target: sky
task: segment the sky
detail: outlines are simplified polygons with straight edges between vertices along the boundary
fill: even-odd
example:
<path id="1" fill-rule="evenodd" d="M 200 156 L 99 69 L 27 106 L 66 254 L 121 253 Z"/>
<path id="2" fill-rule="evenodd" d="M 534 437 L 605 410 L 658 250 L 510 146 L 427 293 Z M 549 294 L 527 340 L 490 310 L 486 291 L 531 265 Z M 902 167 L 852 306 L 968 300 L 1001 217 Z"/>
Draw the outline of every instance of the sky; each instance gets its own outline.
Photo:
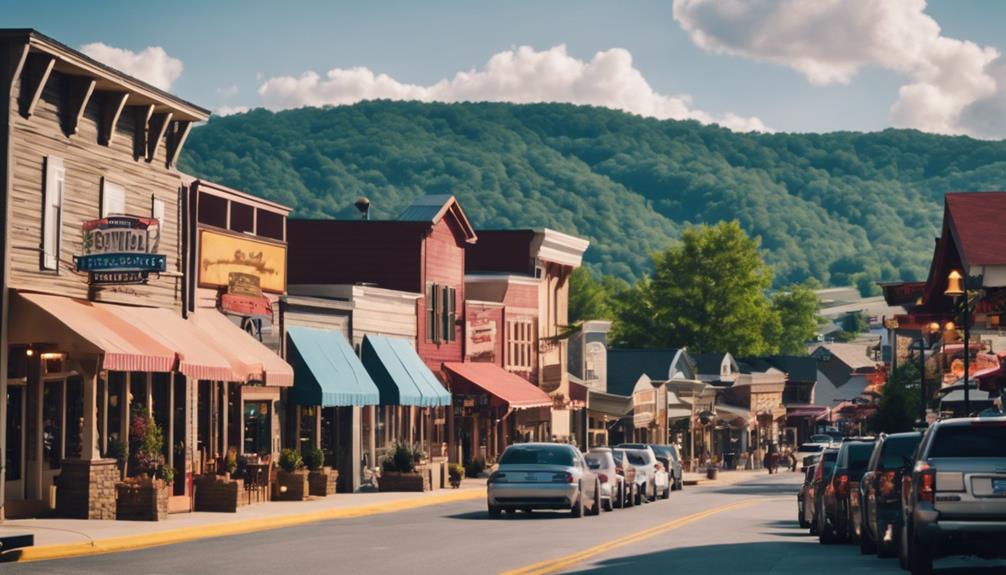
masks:
<path id="1" fill-rule="evenodd" d="M 739 130 L 818 132 L 842 130 L 870 131 L 896 127 L 993 139 L 1006 137 L 1006 2 L 995 0 L 652 0 L 421 1 L 243 0 L 174 0 L 168 3 L 126 1 L 0 0 L 0 27 L 30 27 L 223 116 L 258 106 L 277 110 L 312 105 L 340 105 L 376 98 L 458 101 L 567 102 L 605 106 L 655 118 L 694 119 Z"/>

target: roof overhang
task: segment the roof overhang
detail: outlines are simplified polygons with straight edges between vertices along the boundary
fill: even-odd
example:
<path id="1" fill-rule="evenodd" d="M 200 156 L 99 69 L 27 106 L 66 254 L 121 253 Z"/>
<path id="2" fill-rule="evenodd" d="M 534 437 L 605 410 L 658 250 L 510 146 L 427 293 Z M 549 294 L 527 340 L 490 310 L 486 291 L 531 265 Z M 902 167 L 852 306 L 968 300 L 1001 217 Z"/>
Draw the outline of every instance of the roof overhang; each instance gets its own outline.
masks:
<path id="1" fill-rule="evenodd" d="M 534 229 L 536 235 L 531 246 L 531 254 L 533 258 L 546 262 L 554 263 L 575 268 L 581 266 L 583 254 L 590 245 L 588 240 L 547 228 Z"/>

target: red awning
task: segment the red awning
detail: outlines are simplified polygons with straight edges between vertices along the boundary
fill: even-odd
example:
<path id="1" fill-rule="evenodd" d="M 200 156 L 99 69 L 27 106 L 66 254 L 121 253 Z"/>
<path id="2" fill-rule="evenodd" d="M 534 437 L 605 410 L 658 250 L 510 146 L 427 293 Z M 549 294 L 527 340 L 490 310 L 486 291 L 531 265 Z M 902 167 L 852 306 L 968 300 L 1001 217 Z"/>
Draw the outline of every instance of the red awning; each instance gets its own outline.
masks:
<path id="1" fill-rule="evenodd" d="M 521 409 L 551 406 L 553 402 L 549 395 L 536 386 L 516 375 L 506 371 L 492 363 L 462 363 L 452 362 L 443 364 L 443 368 L 447 373 L 451 381 L 451 392 L 456 393 L 487 393 L 493 398 L 494 402 L 513 409 Z"/>
<path id="2" fill-rule="evenodd" d="M 787 408 L 787 417 L 815 417 L 827 413 L 828 409 L 826 406 L 818 406 L 808 405 L 806 406 L 796 406 Z"/>

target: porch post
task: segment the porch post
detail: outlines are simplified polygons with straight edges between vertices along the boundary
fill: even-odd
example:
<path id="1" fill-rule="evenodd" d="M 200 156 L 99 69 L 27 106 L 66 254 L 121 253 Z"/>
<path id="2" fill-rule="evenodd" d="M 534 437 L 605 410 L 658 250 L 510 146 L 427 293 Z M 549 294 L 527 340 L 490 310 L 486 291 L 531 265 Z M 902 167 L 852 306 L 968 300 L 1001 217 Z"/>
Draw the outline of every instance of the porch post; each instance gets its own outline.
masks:
<path id="1" fill-rule="evenodd" d="M 90 461 L 100 458 L 97 442 L 98 433 L 97 420 L 97 382 L 98 376 L 97 365 L 92 373 L 81 373 L 83 381 L 84 426 L 82 437 L 81 459 Z"/>
<path id="2" fill-rule="evenodd" d="M 367 411 L 369 419 L 368 444 L 368 461 L 371 468 L 377 468 L 376 457 L 376 447 L 377 407 L 372 405 L 367 407 Z"/>
<path id="3" fill-rule="evenodd" d="M 361 482 L 361 463 L 360 459 L 361 441 L 361 407 L 357 406 L 352 406 L 351 411 L 351 471 L 352 475 L 351 482 L 351 488 L 354 493 L 359 489 Z"/>
<path id="4" fill-rule="evenodd" d="M 222 455 L 226 455 L 230 447 L 228 435 L 229 421 L 228 423 L 229 411 L 228 407 L 229 401 L 229 382 L 221 382 L 221 399 L 220 403 L 221 421 L 221 433 Z"/>

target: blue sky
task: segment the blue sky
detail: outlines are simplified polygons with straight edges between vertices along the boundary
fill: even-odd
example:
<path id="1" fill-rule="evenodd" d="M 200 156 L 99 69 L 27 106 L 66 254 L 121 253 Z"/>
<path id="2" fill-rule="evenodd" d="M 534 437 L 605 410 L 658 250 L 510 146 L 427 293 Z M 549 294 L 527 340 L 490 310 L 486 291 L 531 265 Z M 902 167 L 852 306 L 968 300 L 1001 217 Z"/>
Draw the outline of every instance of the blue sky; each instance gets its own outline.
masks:
<path id="1" fill-rule="evenodd" d="M 421 94 L 428 99 L 535 99 L 521 91 L 496 94 L 492 76 L 473 87 L 463 83 L 439 89 L 426 89 L 463 70 L 482 70 L 491 56 L 527 45 L 537 54 L 563 44 L 567 51 L 543 62 L 568 66 L 590 62 L 597 53 L 621 47 L 631 55 L 631 69 L 638 72 L 655 95 L 597 93 L 587 83 L 604 81 L 605 65 L 566 86 L 539 88 L 534 77 L 523 76 L 517 90 L 601 103 L 659 117 L 689 117 L 725 122 L 736 115 L 738 126 L 761 126 L 780 131 L 878 130 L 892 125 L 989 137 L 1006 137 L 985 125 L 1002 101 L 996 82 L 999 59 L 989 51 L 1006 51 L 1006 3 L 989 0 L 933 0 L 921 11 L 916 5 L 888 18 L 907 23 L 908 35 L 896 45 L 912 44 L 923 17 L 937 22 L 940 37 L 975 43 L 984 53 L 918 33 L 935 47 L 921 64 L 914 53 L 892 58 L 882 39 L 875 50 L 863 49 L 846 34 L 842 41 L 811 52 L 815 62 L 808 65 L 792 47 L 847 24 L 852 34 L 871 38 L 874 30 L 853 27 L 881 19 L 868 11 L 881 9 L 870 0 L 853 0 L 836 15 L 807 14 L 807 28 L 776 33 L 781 14 L 805 9 L 791 0 L 758 0 L 741 20 L 725 11 L 722 3 L 709 8 L 702 0 L 687 0 L 690 24 L 675 15 L 672 1 L 536 1 L 478 2 L 178 1 L 163 3 L 114 1 L 0 0 L 0 26 L 35 28 L 75 48 L 96 42 L 137 53 L 155 45 L 183 64 L 182 73 L 170 82 L 172 92 L 215 111 L 266 105 L 276 109 L 316 102 L 340 103 L 362 82 L 361 94 Z M 389 76 L 396 85 L 385 89 L 372 79 L 352 77 L 324 87 L 327 70 L 358 68 Z M 949 94 L 956 103 L 938 110 L 898 92 L 904 85 L 918 86 L 919 94 Z M 971 89 L 962 92 L 948 75 L 973 64 Z M 773 47 L 744 35 L 753 30 L 790 39 Z M 258 90 L 275 77 L 289 79 L 267 90 L 268 98 Z M 297 82 L 307 70 L 319 74 L 319 82 Z M 935 61 L 947 74 L 920 72 Z M 618 104 L 618 98 L 627 98 L 638 104 Z M 855 72 L 844 73 L 850 60 Z"/>

